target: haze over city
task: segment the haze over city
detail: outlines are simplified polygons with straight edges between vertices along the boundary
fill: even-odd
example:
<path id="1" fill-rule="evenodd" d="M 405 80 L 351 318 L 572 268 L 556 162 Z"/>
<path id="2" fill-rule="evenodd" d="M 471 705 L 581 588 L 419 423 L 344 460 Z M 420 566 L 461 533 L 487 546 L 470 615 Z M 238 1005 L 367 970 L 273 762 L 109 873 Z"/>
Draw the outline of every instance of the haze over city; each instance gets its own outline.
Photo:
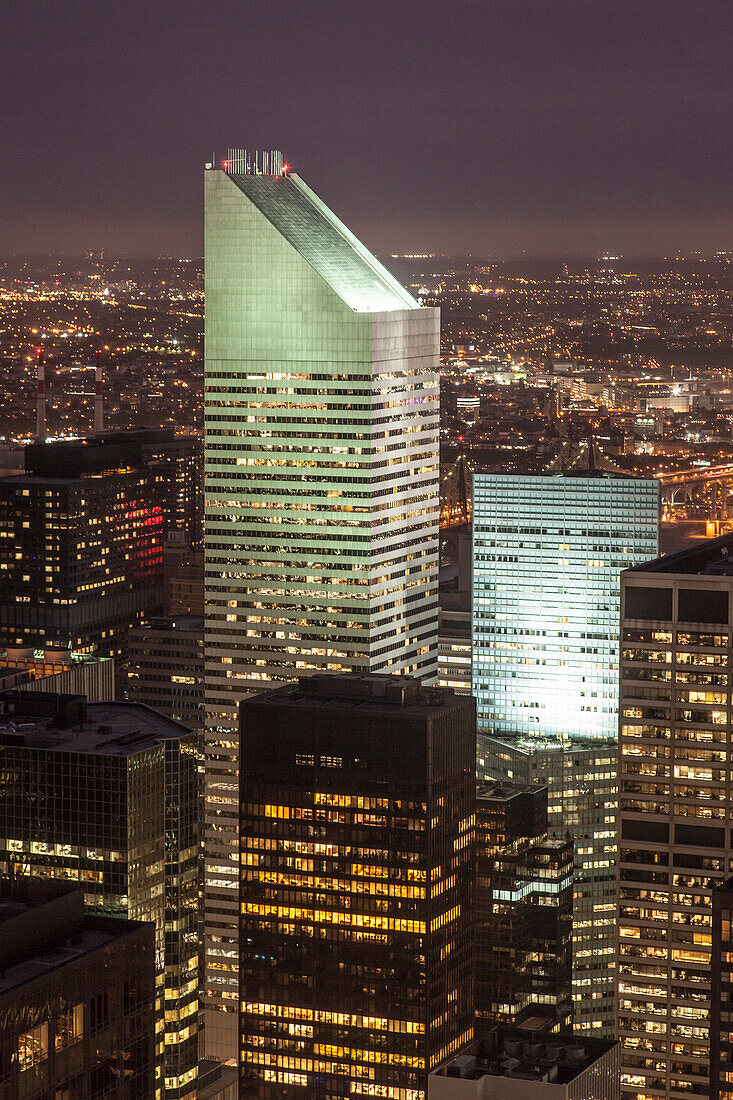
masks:
<path id="1" fill-rule="evenodd" d="M 733 159 L 731 139 L 731 10 L 726 0 L 612 0 L 522 0 L 511 2 L 296 3 L 172 0 L 63 4 L 35 1 L 4 4 L 0 70 L 3 213 L 0 253 L 78 253 L 88 246 L 122 254 L 201 255 L 200 167 L 235 141 L 253 148 L 276 146 L 370 247 L 379 251 L 440 252 L 504 256 L 586 256 L 612 250 L 639 257 L 725 247 L 733 229 L 728 198 Z"/>

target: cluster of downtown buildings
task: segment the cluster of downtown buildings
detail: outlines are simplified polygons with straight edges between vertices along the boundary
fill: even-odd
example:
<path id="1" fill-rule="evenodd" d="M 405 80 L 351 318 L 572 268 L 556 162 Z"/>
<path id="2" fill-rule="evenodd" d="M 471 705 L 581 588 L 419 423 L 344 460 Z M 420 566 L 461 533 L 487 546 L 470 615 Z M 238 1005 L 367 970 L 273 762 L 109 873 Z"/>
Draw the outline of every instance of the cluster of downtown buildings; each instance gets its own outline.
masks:
<path id="1" fill-rule="evenodd" d="M 551 475 L 477 474 L 474 478 L 470 695 L 439 685 L 439 315 L 413 299 L 274 153 L 263 164 L 236 153 L 206 170 L 206 487 L 203 523 L 197 510 L 195 442 L 163 432 L 104 433 L 73 443 L 39 443 L 26 449 L 24 472 L 0 477 L 0 627 L 7 666 L 0 671 L 0 1085 L 6 1097 L 307 1098 L 388 1097 L 405 1100 L 558 1095 L 609 1100 L 623 1088 L 629 1098 L 733 1095 L 730 1020 L 733 840 L 730 836 L 733 535 L 658 559 L 659 486 L 596 464 Z M 171 540 L 204 557 L 205 643 L 156 623 L 158 588 Z M 157 665 L 160 712 L 141 701 Z M 186 575 L 183 551 L 176 560 L 180 611 Z M 133 655 L 139 691 L 119 675 Z"/>

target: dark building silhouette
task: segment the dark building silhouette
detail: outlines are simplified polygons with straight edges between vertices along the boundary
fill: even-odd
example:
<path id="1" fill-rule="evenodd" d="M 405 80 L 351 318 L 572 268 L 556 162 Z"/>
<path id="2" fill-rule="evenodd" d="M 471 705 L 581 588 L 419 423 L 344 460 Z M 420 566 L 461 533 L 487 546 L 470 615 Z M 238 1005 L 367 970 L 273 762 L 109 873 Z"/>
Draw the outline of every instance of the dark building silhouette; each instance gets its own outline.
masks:
<path id="1" fill-rule="evenodd" d="M 146 1100 L 154 1095 L 154 1066 L 155 954 L 153 925 L 85 914 L 83 889 L 69 884 L 2 877 L 0 881 L 0 1093 L 4 1100 L 46 1100 L 51 1097 L 123 1100 Z"/>
<path id="2" fill-rule="evenodd" d="M 439 688 L 425 689 L 413 678 L 356 674 L 315 676 L 244 701 L 241 705 L 241 922 L 240 926 L 241 1096 L 275 1100 L 283 1097 L 424 1096 L 429 1070 L 473 1036 L 472 927 L 472 858 L 475 785 L 475 708 L 473 700 Z"/>
<path id="3" fill-rule="evenodd" d="M 547 786 L 503 783 L 479 786 L 476 813 L 476 1017 L 497 1022 L 546 1030 L 569 1027 L 572 1016 L 571 982 L 572 970 L 573 841 L 547 837 Z"/>

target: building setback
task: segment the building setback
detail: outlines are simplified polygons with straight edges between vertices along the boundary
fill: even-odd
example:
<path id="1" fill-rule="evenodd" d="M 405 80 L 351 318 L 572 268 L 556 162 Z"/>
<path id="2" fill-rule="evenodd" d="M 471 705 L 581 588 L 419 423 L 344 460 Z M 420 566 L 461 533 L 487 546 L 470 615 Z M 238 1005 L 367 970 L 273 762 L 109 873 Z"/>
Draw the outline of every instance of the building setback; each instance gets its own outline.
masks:
<path id="1" fill-rule="evenodd" d="M 624 1096 L 676 1098 L 710 1094 L 711 961 L 714 889 L 728 879 L 733 851 L 730 816 L 733 782 L 731 699 L 733 584 L 733 535 L 729 534 L 627 571 L 622 576 L 622 637 L 619 790 L 619 851 L 618 1036 L 621 1042 Z"/>
<path id="2" fill-rule="evenodd" d="M 477 1039 L 456 1057 L 433 1072 L 429 1077 L 428 1100 L 620 1100 L 619 1043 L 576 1033 L 561 1033 L 550 1036 L 543 1032 L 499 1026 Z"/>
<path id="3" fill-rule="evenodd" d="M 439 313 L 420 305 L 277 156 L 253 158 L 235 151 L 223 167 L 213 166 L 205 173 L 206 494 L 205 537 L 206 601 L 206 885 L 207 1052 L 229 1058 L 236 1055 L 237 804 L 237 703 L 248 693 L 313 672 L 358 670 L 416 675 L 430 681 L 437 673 Z"/>
<path id="4" fill-rule="evenodd" d="M 84 914 L 83 890 L 67 883 L 0 878 L 0 1086 L 5 1100 L 46 1100 L 50 1096 L 119 1099 L 153 1097 L 155 1084 L 155 954 L 153 925 Z"/>
<path id="5" fill-rule="evenodd" d="M 195 1096 L 198 1061 L 198 806 L 197 735 L 146 706 L 122 703 L 87 704 L 83 697 L 12 691 L 0 694 L 0 750 L 3 766 L 0 788 L 0 871 L 15 877 L 60 878 L 80 883 L 89 912 L 152 922 L 155 927 L 156 977 L 156 1096 L 184 1100 Z"/>
<path id="6" fill-rule="evenodd" d="M 499 740 L 479 733 L 477 767 L 480 780 L 548 785 L 548 829 L 551 835 L 564 837 L 568 832 L 574 841 L 572 961 L 573 1025 L 578 1030 L 588 1030 L 606 1038 L 612 1033 L 614 1017 L 614 984 L 616 941 L 616 887 L 617 743 L 610 741 L 575 742 L 566 746 L 556 745 L 538 746 Z"/>
<path id="7" fill-rule="evenodd" d="M 244 701 L 241 707 L 242 762 L 241 779 L 240 1096 L 270 1100 L 389 1096 L 401 1100 L 423 1100 L 428 1072 L 473 1036 L 472 889 L 475 709 L 472 700 L 438 688 L 422 688 L 413 677 L 315 676 Z"/>

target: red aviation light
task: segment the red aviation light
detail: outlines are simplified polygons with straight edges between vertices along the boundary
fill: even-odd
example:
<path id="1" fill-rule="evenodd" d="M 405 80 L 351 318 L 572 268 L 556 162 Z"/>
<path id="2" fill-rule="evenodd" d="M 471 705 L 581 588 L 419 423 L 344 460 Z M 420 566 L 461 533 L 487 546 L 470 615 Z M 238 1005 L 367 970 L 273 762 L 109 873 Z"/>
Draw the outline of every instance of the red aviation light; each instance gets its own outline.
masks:
<path id="1" fill-rule="evenodd" d="M 229 166 L 229 161 L 223 161 L 222 163 L 222 167 L 224 170 L 228 170 Z"/>

